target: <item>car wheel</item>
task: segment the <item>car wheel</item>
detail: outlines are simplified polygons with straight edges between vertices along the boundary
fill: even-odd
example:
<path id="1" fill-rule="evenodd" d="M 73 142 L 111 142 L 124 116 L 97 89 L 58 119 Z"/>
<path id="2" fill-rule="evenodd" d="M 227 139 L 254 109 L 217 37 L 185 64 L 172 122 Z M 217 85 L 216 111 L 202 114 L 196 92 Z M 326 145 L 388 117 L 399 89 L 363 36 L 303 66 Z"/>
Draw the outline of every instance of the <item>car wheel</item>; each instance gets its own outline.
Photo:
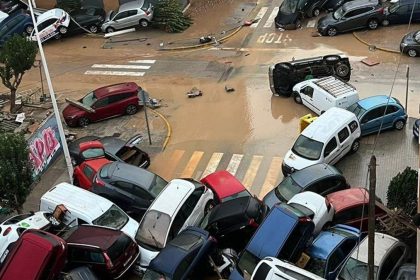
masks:
<path id="1" fill-rule="evenodd" d="M 314 17 L 318 17 L 320 13 L 320 8 L 316 7 L 312 10 L 312 16 Z"/>
<path id="2" fill-rule="evenodd" d="M 89 119 L 88 119 L 84 117 L 83 117 L 79 119 L 78 122 L 79 126 L 84 127 L 86 127 L 89 123 Z"/>
<path id="3" fill-rule="evenodd" d="M 63 26 L 60 26 L 58 30 L 59 33 L 63 35 L 67 33 L 68 30 L 67 27 Z"/>
<path id="4" fill-rule="evenodd" d="M 408 56 L 412 57 L 416 57 L 418 55 L 416 50 L 412 49 L 409 49 L 407 52 Z"/>
<path id="5" fill-rule="evenodd" d="M 382 25 L 384 26 L 388 26 L 390 24 L 389 20 L 386 19 L 382 21 Z"/>
<path id="6" fill-rule="evenodd" d="M 351 149 L 349 153 L 356 153 L 360 147 L 360 141 L 361 140 L 357 139 L 352 143 Z"/>
<path id="7" fill-rule="evenodd" d="M 32 31 L 33 33 L 34 26 L 30 25 L 29 25 L 25 28 L 25 32 L 27 35 L 31 35 Z"/>
<path id="8" fill-rule="evenodd" d="M 297 19 L 295 24 L 296 28 L 297 29 L 301 28 L 302 24 L 301 26 L 301 21 L 298 19 Z"/>
<path id="9" fill-rule="evenodd" d="M 61 37 L 61 33 L 60 35 L 59 33 L 55 35 L 54 38 L 54 39 L 58 40 L 61 39 L 62 35 Z"/>
<path id="10" fill-rule="evenodd" d="M 377 19 L 370 19 L 368 22 L 368 27 L 370 30 L 374 30 L 378 28 L 379 24 Z"/>
<path id="11" fill-rule="evenodd" d="M 130 106 L 129 104 L 126 108 L 126 114 L 129 115 L 134 115 L 137 111 L 138 110 L 137 106 L 136 106 L 132 104 Z"/>
<path id="12" fill-rule="evenodd" d="M 332 65 L 336 63 L 340 60 L 340 56 L 336 55 L 328 55 L 324 57 L 324 59 L 328 65 L 329 64 Z"/>
<path id="13" fill-rule="evenodd" d="M 110 33 L 115 32 L 115 28 L 111 27 L 107 27 L 109 28 L 106 28 L 106 33 Z"/>
<path id="14" fill-rule="evenodd" d="M 327 30 L 327 35 L 331 37 L 337 35 L 337 29 L 334 27 L 329 27 Z"/>
<path id="15" fill-rule="evenodd" d="M 92 33 L 98 33 L 98 29 L 99 30 L 97 26 L 96 25 L 92 25 L 90 26 L 89 26 L 88 30 Z"/>
<path id="16" fill-rule="evenodd" d="M 145 28 L 149 26 L 149 22 L 147 20 L 143 19 L 141 21 L 140 19 L 139 25 L 144 28 Z"/>
<path id="17" fill-rule="evenodd" d="M 394 128 L 398 130 L 402 130 L 403 129 L 405 125 L 405 121 L 401 120 L 399 120 L 394 123 Z"/>
<path id="18" fill-rule="evenodd" d="M 299 93 L 295 92 L 294 93 L 294 101 L 298 104 L 302 104 L 302 99 Z"/>
<path id="19" fill-rule="evenodd" d="M 336 67 L 335 71 L 337 75 L 338 76 L 342 78 L 343 78 L 347 77 L 350 71 L 350 67 L 347 65 L 342 63 L 338 63 Z"/>

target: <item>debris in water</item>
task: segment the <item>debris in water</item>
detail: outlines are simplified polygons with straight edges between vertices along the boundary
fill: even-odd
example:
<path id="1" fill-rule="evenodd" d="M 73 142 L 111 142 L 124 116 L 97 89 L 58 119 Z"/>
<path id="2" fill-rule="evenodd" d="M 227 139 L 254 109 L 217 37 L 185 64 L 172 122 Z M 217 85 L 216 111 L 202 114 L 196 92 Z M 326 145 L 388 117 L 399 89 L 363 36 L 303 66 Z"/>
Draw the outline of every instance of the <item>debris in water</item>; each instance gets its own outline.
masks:
<path id="1" fill-rule="evenodd" d="M 203 92 L 197 88 L 195 87 L 193 87 L 190 91 L 185 94 L 189 97 L 187 98 L 193 98 L 198 96 L 202 96 L 203 94 Z"/>
<path id="2" fill-rule="evenodd" d="M 232 92 L 236 91 L 235 90 L 233 87 L 226 85 L 225 85 L 225 91 L 229 93 Z"/>

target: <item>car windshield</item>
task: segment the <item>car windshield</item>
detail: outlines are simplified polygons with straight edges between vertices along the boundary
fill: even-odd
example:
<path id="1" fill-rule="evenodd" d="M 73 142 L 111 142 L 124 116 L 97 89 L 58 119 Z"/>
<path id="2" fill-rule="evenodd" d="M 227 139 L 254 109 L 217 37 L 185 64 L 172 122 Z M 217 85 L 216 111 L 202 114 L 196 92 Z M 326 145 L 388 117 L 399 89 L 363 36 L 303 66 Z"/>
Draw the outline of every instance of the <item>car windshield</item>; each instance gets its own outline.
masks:
<path id="1" fill-rule="evenodd" d="M 111 21 L 115 16 L 117 14 L 118 10 L 116 11 L 111 11 L 109 19 L 110 17 Z"/>
<path id="2" fill-rule="evenodd" d="M 289 205 L 297 209 L 304 214 L 304 216 L 308 217 L 312 219 L 314 218 L 314 212 L 312 211 L 308 208 L 300 204 L 294 203 L 290 203 Z"/>
<path id="3" fill-rule="evenodd" d="M 350 257 L 345 265 L 341 271 L 340 276 L 339 274 L 338 279 L 343 280 L 363 280 L 368 279 L 368 267 L 366 263 L 362 262 L 351 257 Z M 372 278 L 376 279 L 376 275 L 378 270 L 378 266 L 374 266 L 374 277 Z"/>
<path id="4" fill-rule="evenodd" d="M 152 247 L 159 249 L 164 248 L 167 234 L 170 226 L 171 218 L 168 214 L 155 210 L 151 210 L 146 213 L 142 220 L 138 231 L 136 235 L 136 241 L 140 244 L 145 244 Z"/>
<path id="5" fill-rule="evenodd" d="M 305 267 L 305 270 L 307 270 L 321 277 L 324 277 L 325 269 L 326 265 L 326 261 L 325 260 L 313 257 L 311 257 L 309 261 Z"/>
<path id="6" fill-rule="evenodd" d="M 341 7 L 335 11 L 332 16 L 333 16 L 333 18 L 337 20 L 343 17 L 344 13 L 344 11 L 342 7 Z"/>
<path id="7" fill-rule="evenodd" d="M 113 228 L 118 229 L 120 229 L 128 222 L 129 218 L 122 210 L 115 205 L 113 204 L 109 209 L 98 218 L 93 221 L 93 224 L 96 225 L 104 226 Z"/>
<path id="8" fill-rule="evenodd" d="M 142 280 L 170 280 L 170 278 L 165 276 L 164 274 L 150 269 L 147 269 L 142 278 Z"/>
<path id="9" fill-rule="evenodd" d="M 280 8 L 281 13 L 288 15 L 294 14 L 298 8 L 299 0 L 285 0 L 280 7 Z"/>
<path id="10" fill-rule="evenodd" d="M 393 13 L 398 10 L 399 6 L 400 7 L 398 2 L 396 3 L 395 3 L 390 6 L 389 7 L 388 9 L 389 13 Z"/>
<path id="11" fill-rule="evenodd" d="M 304 280 L 312 280 L 312 278 L 310 277 L 308 277 L 300 273 L 282 266 L 276 265 L 276 268 L 280 270 L 282 272 L 289 276 L 293 277 L 293 279 Z M 306 266 L 305 269 L 306 271 Z"/>
<path id="12" fill-rule="evenodd" d="M 246 190 L 243 191 L 224 198 L 221 201 L 222 203 L 225 202 L 238 198 L 250 196 L 249 192 Z"/>
<path id="13" fill-rule="evenodd" d="M 94 92 L 91 92 L 86 95 L 86 96 L 82 98 L 81 103 L 88 107 L 90 107 L 95 103 L 97 99 L 95 95 L 94 96 Z"/>
<path id="14" fill-rule="evenodd" d="M 160 177 L 155 175 L 154 180 L 150 186 L 149 190 L 156 198 L 160 193 L 160 192 L 164 189 L 167 184 L 167 181 L 166 181 Z"/>
<path id="15" fill-rule="evenodd" d="M 249 279 L 258 263 L 260 260 L 259 258 L 255 256 L 247 250 L 245 250 L 240 258 L 239 263 L 238 261 L 237 267 L 244 277 L 244 279 Z"/>
<path id="16" fill-rule="evenodd" d="M 319 159 L 323 148 L 323 143 L 314 140 L 307 137 L 303 135 L 300 135 L 296 141 L 292 149 L 293 152 L 299 156 L 311 160 L 315 160 Z"/>
<path id="17" fill-rule="evenodd" d="M 107 253 L 109 257 L 113 262 L 117 260 L 120 256 L 124 254 L 133 242 L 131 238 L 128 236 L 124 234 L 122 234 L 107 251 Z"/>
<path id="18" fill-rule="evenodd" d="M 366 109 L 365 109 L 358 104 L 359 103 L 354 103 L 354 104 L 348 107 L 347 110 L 354 113 L 359 120 L 360 120 L 363 115 L 366 111 Z"/>
<path id="19" fill-rule="evenodd" d="M 289 201 L 295 194 L 299 193 L 302 189 L 292 178 L 292 176 L 288 176 L 279 184 L 275 190 L 276 196 L 280 198 L 280 200 L 284 200 Z"/>
<path id="20" fill-rule="evenodd" d="M 101 148 L 90 148 L 82 152 L 82 155 L 84 159 L 90 159 L 95 158 L 104 157 L 104 150 Z"/>

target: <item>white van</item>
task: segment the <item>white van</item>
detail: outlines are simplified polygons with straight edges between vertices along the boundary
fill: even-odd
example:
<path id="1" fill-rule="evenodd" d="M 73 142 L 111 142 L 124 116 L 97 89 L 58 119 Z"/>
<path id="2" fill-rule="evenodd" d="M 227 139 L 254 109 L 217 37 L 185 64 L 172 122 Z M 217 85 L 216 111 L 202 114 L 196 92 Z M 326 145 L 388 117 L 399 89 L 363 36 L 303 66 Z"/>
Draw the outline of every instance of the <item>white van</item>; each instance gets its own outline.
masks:
<path id="1" fill-rule="evenodd" d="M 333 165 L 349 152 L 353 153 L 357 151 L 360 145 L 360 137 L 361 133 L 359 121 L 354 113 L 341 108 L 334 107 L 329 109 L 303 130 L 295 142 L 291 150 L 287 152 L 284 158 L 282 166 L 282 171 L 285 176 L 303 168 L 319 163 L 325 163 Z"/>
<path id="2" fill-rule="evenodd" d="M 304 105 L 319 115 L 320 115 L 332 107 L 347 108 L 351 105 L 359 101 L 358 91 L 351 85 L 333 76 L 323 77 L 325 78 L 307 80 L 296 84 L 293 88 L 294 99 L 296 103 Z"/>
<path id="3" fill-rule="evenodd" d="M 54 212 L 57 206 L 62 205 L 65 207 L 64 214 L 62 221 L 65 225 L 74 226 L 80 224 L 90 224 L 114 228 L 122 231 L 134 239 L 135 239 L 139 224 L 135 220 L 131 218 L 122 210 L 117 206 L 105 198 L 73 185 L 64 182 L 53 187 L 42 196 L 40 202 L 40 211 L 44 211 L 52 213 Z"/>

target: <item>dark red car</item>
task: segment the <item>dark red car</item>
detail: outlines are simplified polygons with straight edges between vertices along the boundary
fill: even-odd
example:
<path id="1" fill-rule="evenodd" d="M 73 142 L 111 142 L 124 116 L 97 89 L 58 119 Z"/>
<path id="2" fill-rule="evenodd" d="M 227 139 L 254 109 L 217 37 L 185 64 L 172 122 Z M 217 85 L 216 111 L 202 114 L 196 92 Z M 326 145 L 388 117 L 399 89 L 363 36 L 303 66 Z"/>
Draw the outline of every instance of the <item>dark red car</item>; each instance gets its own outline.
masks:
<path id="1" fill-rule="evenodd" d="M 24 279 L 39 280 L 50 280 L 57 279 L 65 264 L 67 249 L 66 242 L 61 238 L 52 234 L 39 230 L 31 229 L 27 229 L 21 236 L 5 261 L 0 271 L 0 279 L 5 280 Z"/>
<path id="2" fill-rule="evenodd" d="M 81 266 L 88 265 L 100 279 L 116 279 L 122 276 L 125 272 L 129 270 L 136 261 L 140 254 L 139 247 L 133 239 L 121 231 L 105 227 L 90 225 L 81 225 L 71 228 L 61 236 L 68 243 L 68 256 L 66 270 Z"/>
<path id="3" fill-rule="evenodd" d="M 369 194 L 367 190 L 363 188 L 351 188 L 348 189 L 332 193 L 326 196 L 326 198 L 335 210 L 333 221 L 334 224 L 345 224 L 359 229 L 361 227 L 362 232 L 367 231 L 368 227 L 368 214 Z M 377 204 L 375 207 L 375 216 L 378 217 L 384 216 L 386 214 Z"/>
<path id="4" fill-rule="evenodd" d="M 90 122 L 94 122 L 117 116 L 126 114 L 131 115 L 135 114 L 138 110 L 139 106 L 139 99 L 138 94 L 143 89 L 133 82 L 128 82 L 102 87 L 90 92 L 81 99 L 77 101 L 67 99 L 65 100 L 69 103 L 63 111 L 63 116 L 65 121 L 68 126 L 87 126 Z"/>

